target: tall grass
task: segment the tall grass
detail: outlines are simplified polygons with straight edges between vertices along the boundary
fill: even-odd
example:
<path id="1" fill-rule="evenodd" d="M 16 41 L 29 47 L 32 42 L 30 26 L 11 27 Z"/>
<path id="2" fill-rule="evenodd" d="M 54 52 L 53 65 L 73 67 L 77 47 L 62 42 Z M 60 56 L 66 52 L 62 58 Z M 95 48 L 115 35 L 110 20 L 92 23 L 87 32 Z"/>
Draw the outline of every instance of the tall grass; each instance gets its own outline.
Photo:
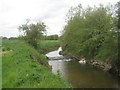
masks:
<path id="1" fill-rule="evenodd" d="M 47 66 L 47 61 L 44 56 L 39 53 L 33 48 L 23 41 L 17 40 L 3 40 L 3 47 L 7 52 L 3 55 L 2 64 L 2 83 L 2 87 L 5 88 L 66 88 L 70 87 L 65 81 L 60 78 L 61 77 L 57 75 L 53 75 L 51 71 Z M 48 46 L 45 44 L 46 43 L 49 45 L 51 45 L 51 43 L 47 41 L 42 41 L 45 42 L 43 45 L 44 45 Z M 45 48 L 45 47 L 41 45 L 41 46 Z M 54 43 L 53 47 L 55 45 Z"/>
<path id="2" fill-rule="evenodd" d="M 2 57 L 1 53 L 2 49 L 2 38 L 0 36 L 0 90 L 2 87 Z"/>

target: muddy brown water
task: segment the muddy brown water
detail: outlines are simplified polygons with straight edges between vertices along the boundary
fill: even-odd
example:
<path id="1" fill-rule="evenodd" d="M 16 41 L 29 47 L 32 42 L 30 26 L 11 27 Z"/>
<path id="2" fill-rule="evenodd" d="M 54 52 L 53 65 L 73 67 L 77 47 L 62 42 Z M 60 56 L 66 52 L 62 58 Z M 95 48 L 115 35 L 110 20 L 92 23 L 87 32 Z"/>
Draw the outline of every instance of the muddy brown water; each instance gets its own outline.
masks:
<path id="1" fill-rule="evenodd" d="M 89 65 L 85 64 L 79 64 L 79 62 L 77 60 L 69 59 L 64 58 L 62 55 L 59 55 L 59 51 L 61 51 L 61 48 L 60 48 L 56 51 L 54 51 L 47 54 L 45 55 L 49 57 L 49 65 L 52 65 L 52 72 L 55 74 L 57 74 L 58 69 L 59 70 L 62 78 L 63 78 L 69 82 L 73 87 L 78 88 L 119 88 L 120 90 L 120 81 L 119 83 L 120 78 L 114 76 L 109 73 L 101 71 L 101 70 L 96 69 Z"/>

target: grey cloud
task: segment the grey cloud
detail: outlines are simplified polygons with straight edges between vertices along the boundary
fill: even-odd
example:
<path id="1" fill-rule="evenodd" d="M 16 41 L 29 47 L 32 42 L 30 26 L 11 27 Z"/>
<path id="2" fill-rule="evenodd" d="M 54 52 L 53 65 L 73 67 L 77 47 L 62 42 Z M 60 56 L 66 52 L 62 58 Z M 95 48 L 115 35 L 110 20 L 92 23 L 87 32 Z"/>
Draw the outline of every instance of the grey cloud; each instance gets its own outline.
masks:
<path id="1" fill-rule="evenodd" d="M 39 20 L 45 22 L 45 24 L 49 27 L 48 34 L 48 35 L 55 34 L 60 34 L 60 32 L 63 28 L 65 24 L 65 16 L 67 12 L 70 7 L 70 6 L 74 6 L 79 4 L 80 3 L 84 6 L 89 4 L 92 5 L 94 4 L 92 2 L 94 1 L 94 3 L 101 2 L 105 3 L 108 2 L 116 2 L 119 0 L 105 0 L 107 1 L 101 0 L 95 0 L 97 1 L 92 0 L 91 1 L 85 0 L 73 0 L 75 1 L 67 0 L 1 0 L 4 1 L 4 5 L 3 3 L 1 7 L 0 5 L 0 21 L 3 21 L 1 22 L 0 23 L 0 31 L 1 29 L 0 33 L 3 32 L 5 32 L 4 33 L 0 35 L 7 36 L 18 36 L 19 33 L 17 29 L 18 26 L 24 23 L 25 19 L 30 18 L 28 19 L 32 19 L 32 21 L 37 21 Z"/>

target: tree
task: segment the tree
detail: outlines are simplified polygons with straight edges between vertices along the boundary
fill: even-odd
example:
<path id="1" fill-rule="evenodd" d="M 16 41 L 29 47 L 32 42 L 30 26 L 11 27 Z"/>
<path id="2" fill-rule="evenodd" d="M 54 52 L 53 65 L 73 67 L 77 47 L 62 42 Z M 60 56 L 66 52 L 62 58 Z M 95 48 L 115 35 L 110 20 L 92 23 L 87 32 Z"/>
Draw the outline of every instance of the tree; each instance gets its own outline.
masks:
<path id="1" fill-rule="evenodd" d="M 118 29 L 120 29 L 120 1 L 118 2 L 117 3 L 117 11 L 118 23 Z"/>
<path id="2" fill-rule="evenodd" d="M 42 22 L 37 22 L 36 24 L 30 23 L 29 25 L 29 20 L 25 20 L 28 21 L 26 23 L 21 25 L 20 27 L 19 25 L 19 30 L 24 32 L 25 38 L 25 39 L 28 43 L 36 48 L 38 47 L 38 43 L 37 45 L 38 41 L 39 40 L 40 40 L 43 35 L 43 34 L 46 30 L 46 25 Z"/>
<path id="3" fill-rule="evenodd" d="M 118 54 L 115 54 L 117 49 L 117 32 L 116 23 L 117 19 L 116 16 L 113 15 L 112 10 L 111 8 L 113 7 L 112 5 L 106 6 L 101 5 L 97 7 L 95 5 L 92 9 L 92 7 L 87 7 L 89 8 L 83 9 L 82 6 L 78 6 L 74 8 L 71 8 L 68 13 L 69 13 L 70 17 L 68 17 L 67 23 L 64 29 L 62 39 L 62 46 L 64 51 L 67 52 L 83 56 L 87 58 L 88 59 L 96 59 L 94 58 L 101 60 L 105 60 L 109 59 L 116 61 L 116 55 Z M 74 12 L 76 13 L 73 13 Z M 113 41 L 110 41 L 111 40 Z"/>

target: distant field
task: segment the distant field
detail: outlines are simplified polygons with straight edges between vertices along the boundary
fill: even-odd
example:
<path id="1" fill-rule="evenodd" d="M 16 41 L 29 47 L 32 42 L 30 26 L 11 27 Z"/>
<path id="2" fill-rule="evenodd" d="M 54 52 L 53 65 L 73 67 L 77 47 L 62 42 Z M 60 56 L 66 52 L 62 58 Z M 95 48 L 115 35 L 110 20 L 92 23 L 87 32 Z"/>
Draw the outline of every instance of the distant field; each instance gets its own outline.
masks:
<path id="1" fill-rule="evenodd" d="M 56 46 L 59 46 L 60 43 L 59 40 L 44 40 L 39 43 L 40 44 L 40 48 L 45 49 Z"/>
<path id="2" fill-rule="evenodd" d="M 46 53 L 52 50 L 54 50 L 55 47 L 59 47 L 60 45 L 60 41 L 58 40 L 44 40 L 40 42 L 39 43 L 39 47 L 41 52 Z M 50 49 L 50 50 L 49 51 L 49 49 Z"/>
<path id="3" fill-rule="evenodd" d="M 53 75 L 49 68 L 48 63 L 44 56 L 37 51 L 29 45 L 23 41 L 17 40 L 3 40 L 3 45 L 2 50 L 7 53 L 4 53 L 2 61 L 2 80 L 2 87 L 5 88 L 66 88 L 70 87 L 65 81 L 61 79 L 59 75 Z M 55 47 L 58 43 L 59 45 L 59 41 L 42 41 L 41 44 L 41 48 L 42 48 L 46 49 L 54 46 L 55 44 Z"/>

